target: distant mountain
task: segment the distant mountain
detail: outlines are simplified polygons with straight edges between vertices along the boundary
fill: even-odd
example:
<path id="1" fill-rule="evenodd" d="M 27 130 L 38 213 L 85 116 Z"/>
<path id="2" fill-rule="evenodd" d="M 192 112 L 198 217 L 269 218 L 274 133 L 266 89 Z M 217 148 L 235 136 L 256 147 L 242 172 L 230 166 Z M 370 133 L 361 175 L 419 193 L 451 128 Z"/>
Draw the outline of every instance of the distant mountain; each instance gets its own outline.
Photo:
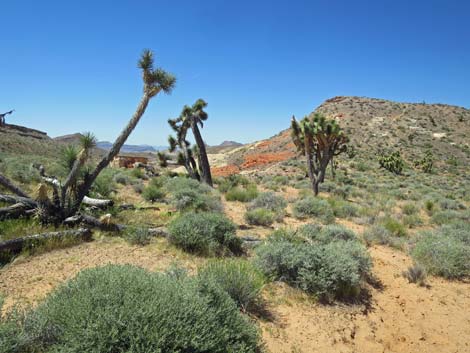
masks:
<path id="1" fill-rule="evenodd" d="M 233 141 L 227 140 L 229 141 L 224 141 L 218 146 L 221 147 L 228 147 L 237 146 L 241 146 L 244 144 L 234 141 Z"/>
<path id="2" fill-rule="evenodd" d="M 166 146 L 152 146 L 144 144 L 140 145 L 136 145 L 124 144 L 122 148 L 121 147 L 121 152 L 126 153 L 134 153 L 155 152 L 169 148 Z M 102 148 L 100 149 L 108 150 L 112 147 L 112 143 L 107 141 L 100 141 L 97 143 L 97 147 Z"/>
<path id="3" fill-rule="evenodd" d="M 80 139 L 83 135 L 80 133 L 73 133 L 75 134 L 71 134 L 55 137 L 54 140 L 61 143 L 70 144 L 78 144 L 80 140 Z"/>

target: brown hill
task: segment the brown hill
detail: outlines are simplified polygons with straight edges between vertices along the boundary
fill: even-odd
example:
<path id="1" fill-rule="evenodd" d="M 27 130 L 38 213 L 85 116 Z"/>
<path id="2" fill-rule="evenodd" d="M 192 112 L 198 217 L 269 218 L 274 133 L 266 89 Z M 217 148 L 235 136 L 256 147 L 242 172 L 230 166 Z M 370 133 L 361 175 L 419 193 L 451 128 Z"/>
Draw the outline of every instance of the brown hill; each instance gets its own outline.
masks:
<path id="1" fill-rule="evenodd" d="M 408 103 L 400 103 L 379 99 L 359 97 L 335 97 L 324 102 L 312 113 L 319 112 L 329 117 L 338 119 L 350 138 L 352 144 L 359 152 L 373 158 L 379 150 L 389 148 L 398 149 L 410 161 L 421 156 L 429 148 L 440 162 L 454 158 L 464 163 L 470 163 L 470 110 L 462 107 L 440 104 Z M 278 162 L 288 160 L 296 155 L 295 148 L 291 141 L 289 128 L 268 139 L 244 146 L 235 150 L 228 154 L 224 165 L 219 165 L 216 169 L 216 174 L 222 175 L 243 170 L 263 169 Z M 289 118 L 286 117 L 286 126 Z"/>

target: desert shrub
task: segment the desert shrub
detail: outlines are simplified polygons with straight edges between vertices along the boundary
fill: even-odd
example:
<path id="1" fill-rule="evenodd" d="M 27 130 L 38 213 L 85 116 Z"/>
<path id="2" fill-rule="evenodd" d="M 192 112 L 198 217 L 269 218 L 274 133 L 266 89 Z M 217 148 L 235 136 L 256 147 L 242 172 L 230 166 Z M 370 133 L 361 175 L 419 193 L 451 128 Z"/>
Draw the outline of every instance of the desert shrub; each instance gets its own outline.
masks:
<path id="1" fill-rule="evenodd" d="M 115 175 L 114 175 L 113 179 L 116 183 L 124 185 L 127 185 L 131 183 L 131 179 L 127 174 L 123 173 L 119 173 Z"/>
<path id="2" fill-rule="evenodd" d="M 418 207 L 413 203 L 408 203 L 403 205 L 402 210 L 405 215 L 413 215 L 417 213 L 418 211 Z"/>
<path id="3" fill-rule="evenodd" d="M 213 282 L 224 290 L 237 304 L 243 311 L 253 312 L 260 308 L 262 304 L 261 291 L 265 283 L 264 275 L 254 266 L 249 262 L 245 260 L 233 259 L 228 260 L 221 260 L 211 261 L 205 265 L 202 269 L 198 271 L 198 279 L 205 283 L 209 283 Z"/>
<path id="4" fill-rule="evenodd" d="M 104 169 L 98 176 L 95 180 L 92 186 L 91 190 L 93 194 L 99 197 L 109 197 L 111 193 L 115 191 L 116 187 L 113 179 L 114 175 L 113 176 L 114 172 L 109 169 Z"/>
<path id="5" fill-rule="evenodd" d="M 227 177 L 217 178 L 216 177 L 215 182 L 218 186 L 218 190 L 222 193 L 226 193 L 229 190 L 237 186 L 247 186 L 251 183 L 250 182 L 247 178 L 239 174 L 235 174 Z"/>
<path id="6" fill-rule="evenodd" d="M 404 226 L 406 226 L 410 228 L 414 228 L 423 224 L 423 220 L 417 214 L 413 214 L 411 215 L 407 215 L 403 217 L 402 221 Z"/>
<path id="7" fill-rule="evenodd" d="M 281 280 L 317 296 L 321 299 L 329 301 L 336 298 L 349 298 L 356 297 L 359 293 L 362 280 L 369 274 L 371 264 L 369 256 L 363 246 L 358 241 L 349 241 L 337 240 L 326 243 L 303 243 L 277 239 L 273 241 L 268 238 L 267 242 L 256 249 L 255 263 L 265 275 L 274 280 Z"/>
<path id="8" fill-rule="evenodd" d="M 140 181 L 139 182 L 133 183 L 132 186 L 133 189 L 136 193 L 141 194 L 142 194 L 145 188 L 144 184 Z"/>
<path id="9" fill-rule="evenodd" d="M 409 283 L 415 283 L 421 286 L 424 286 L 426 281 L 426 270 L 422 266 L 418 264 L 414 264 L 413 266 L 408 267 L 408 269 L 401 274 L 407 279 Z"/>
<path id="10" fill-rule="evenodd" d="M 142 196 L 145 200 L 152 202 L 159 201 L 163 200 L 165 196 L 165 192 L 161 189 L 153 185 L 149 185 L 143 189 Z"/>
<path id="11" fill-rule="evenodd" d="M 464 217 L 460 212 L 452 210 L 445 210 L 441 211 L 438 211 L 433 214 L 431 218 L 431 222 L 436 224 L 439 225 L 447 224 L 455 221 L 461 219 L 465 218 Z"/>
<path id="12" fill-rule="evenodd" d="M 315 197 L 310 196 L 300 199 L 294 203 L 293 208 L 293 213 L 295 217 L 300 219 L 313 218 L 317 218 L 324 223 L 333 223 L 335 219 L 333 211 L 331 207 L 327 201 Z"/>
<path id="13" fill-rule="evenodd" d="M 170 194 L 169 200 L 171 205 L 179 211 L 199 211 L 204 212 L 208 211 L 221 212 L 223 209 L 219 196 L 207 185 L 199 182 L 193 179 L 178 177 L 169 179 L 164 183 L 163 190 Z"/>
<path id="14" fill-rule="evenodd" d="M 277 214 L 283 214 L 287 205 L 287 203 L 283 197 L 275 194 L 274 192 L 265 192 L 260 194 L 251 202 L 248 208 L 250 209 L 263 208 L 271 211 Z"/>
<path id="15" fill-rule="evenodd" d="M 351 230 L 341 225 L 329 225 L 322 227 L 316 239 L 321 242 L 326 243 L 336 240 L 342 240 L 346 241 L 351 240 L 356 240 L 357 238 L 355 233 Z"/>
<path id="16" fill-rule="evenodd" d="M 400 249 L 404 246 L 404 241 L 402 238 L 398 238 L 392 235 L 390 231 L 384 227 L 380 225 L 375 225 L 365 230 L 363 237 L 367 245 L 374 245 L 374 244 L 391 246 L 391 247 Z"/>
<path id="17" fill-rule="evenodd" d="M 381 223 L 385 229 L 386 229 L 394 236 L 400 237 L 404 237 L 408 234 L 407 233 L 405 226 L 396 219 L 391 217 L 385 217 L 385 218 L 381 220 Z"/>
<path id="18" fill-rule="evenodd" d="M 84 270 L 75 277 L 59 287 L 35 308 L 26 312 L 23 317 L 17 315 L 2 320 L 0 324 L 0 340 L 3 344 L 0 351 L 28 353 L 39 352 L 133 352 L 137 353 L 144 352 L 258 352 L 259 335 L 255 327 L 238 309 L 234 301 L 220 288 L 211 283 L 201 283 L 191 278 L 178 279 L 162 274 L 151 273 L 143 269 L 128 265 L 109 265 L 104 267 Z"/>
<path id="19" fill-rule="evenodd" d="M 257 185 L 250 185 L 245 188 L 239 187 L 235 187 L 228 190 L 225 196 L 227 201 L 234 201 L 247 202 L 251 201 L 255 198 L 257 197 L 258 193 L 256 186 Z"/>
<path id="20" fill-rule="evenodd" d="M 335 198 L 330 198 L 327 200 L 331 207 L 335 216 L 339 218 L 345 218 L 354 217 L 358 216 L 360 208 L 360 207 L 350 202 L 343 200 L 339 200 Z"/>
<path id="21" fill-rule="evenodd" d="M 442 198 L 444 199 L 439 200 L 439 205 L 442 210 L 454 210 L 465 209 L 465 206 L 455 200 L 447 198 Z"/>
<path id="22" fill-rule="evenodd" d="M 203 255 L 241 254 L 242 250 L 241 245 L 241 240 L 235 236 L 236 227 L 231 221 L 222 214 L 214 213 L 187 213 L 181 215 L 170 223 L 169 227 L 170 237 L 169 239 L 172 243 L 186 251 Z"/>
<path id="23" fill-rule="evenodd" d="M 134 178 L 141 179 L 147 179 L 147 178 L 143 170 L 139 168 L 133 168 L 131 172 L 131 174 Z"/>
<path id="24" fill-rule="evenodd" d="M 448 225 L 433 231 L 421 233 L 418 238 L 411 253 L 413 258 L 425 268 L 428 273 L 445 277 L 446 278 L 461 278 L 470 276 L 470 230 L 468 226 L 460 225 Z"/>
<path id="25" fill-rule="evenodd" d="M 273 224 L 275 220 L 276 216 L 275 215 L 272 211 L 262 208 L 254 208 L 256 209 L 249 210 L 246 212 L 244 217 L 247 223 L 252 225 L 269 226 Z"/>
<path id="26" fill-rule="evenodd" d="M 433 213 L 435 209 L 435 203 L 431 200 L 427 199 L 424 204 L 424 208 L 428 215 L 431 216 Z"/>
<path id="27" fill-rule="evenodd" d="M 139 245 L 144 246 L 150 243 L 151 237 L 151 236 L 147 228 L 137 227 L 127 227 L 125 231 L 124 232 L 124 237 L 128 243 L 129 243 L 133 245 Z"/>
<path id="28" fill-rule="evenodd" d="M 287 203 L 283 197 L 279 196 L 272 192 L 266 192 L 262 193 L 252 201 L 248 207 L 248 210 L 245 217 L 249 224 L 258 224 L 258 223 L 250 223 L 249 218 L 256 222 L 256 219 L 266 219 L 268 222 L 270 217 L 273 220 L 268 224 L 272 224 L 274 220 L 278 221 L 282 220 L 285 214 L 285 208 L 287 207 Z"/>

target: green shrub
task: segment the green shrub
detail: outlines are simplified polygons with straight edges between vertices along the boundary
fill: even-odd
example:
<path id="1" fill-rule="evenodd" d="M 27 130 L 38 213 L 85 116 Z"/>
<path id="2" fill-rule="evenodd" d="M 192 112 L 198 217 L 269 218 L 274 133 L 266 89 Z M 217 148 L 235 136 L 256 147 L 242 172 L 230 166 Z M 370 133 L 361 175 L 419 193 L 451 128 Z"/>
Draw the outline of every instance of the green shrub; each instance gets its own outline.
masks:
<path id="1" fill-rule="evenodd" d="M 418 264 L 414 264 L 413 266 L 408 267 L 408 269 L 401 274 L 407 279 L 409 283 L 415 283 L 421 286 L 424 286 L 426 281 L 426 270 L 422 266 Z"/>
<path id="2" fill-rule="evenodd" d="M 170 204 L 179 211 L 198 211 L 205 212 L 207 211 L 222 212 L 223 208 L 219 196 L 207 185 L 199 182 L 193 179 L 178 177 L 169 179 L 164 184 L 163 190 L 170 194 Z"/>
<path id="3" fill-rule="evenodd" d="M 360 207 L 348 201 L 343 200 L 339 200 L 335 198 L 330 198 L 329 197 L 328 202 L 332 208 L 334 215 L 339 218 L 342 218 L 357 217 L 359 213 Z"/>
<path id="4" fill-rule="evenodd" d="M 283 197 L 277 195 L 273 192 L 265 192 L 260 194 L 252 201 L 248 207 L 248 210 L 263 209 L 270 211 L 275 215 L 277 221 L 281 221 L 284 216 L 285 212 L 285 208 L 287 207 L 287 203 Z"/>
<path id="5" fill-rule="evenodd" d="M 142 197 L 146 200 L 152 202 L 160 201 L 164 199 L 165 195 L 165 192 L 159 188 L 153 185 L 147 185 L 149 186 L 145 187 L 142 193 Z"/>
<path id="6" fill-rule="evenodd" d="M 218 186 L 218 190 L 222 193 L 225 193 L 231 189 L 239 185 L 247 187 L 250 183 L 250 182 L 247 178 L 243 176 L 238 174 L 234 174 L 227 177 L 217 178 L 216 177 L 215 182 Z"/>
<path id="7" fill-rule="evenodd" d="M 335 298 L 342 299 L 358 297 L 362 280 L 369 274 L 371 265 L 370 259 L 364 247 L 358 241 L 351 241 L 335 240 L 328 243 L 304 243 L 277 239 L 273 241 L 268 238 L 267 242 L 256 249 L 255 263 L 265 275 L 274 280 L 281 280 L 317 296 L 321 299 L 329 301 Z"/>
<path id="8" fill-rule="evenodd" d="M 351 230 L 341 225 L 328 225 L 323 227 L 318 234 L 317 240 L 323 243 L 327 243 L 336 240 L 342 240 L 346 241 L 353 240 L 357 240 L 356 234 Z"/>
<path id="9" fill-rule="evenodd" d="M 151 237 L 147 228 L 135 227 L 127 227 L 124 233 L 124 237 L 126 241 L 133 245 L 139 245 L 144 246 L 150 243 Z"/>
<path id="10" fill-rule="evenodd" d="M 317 218 L 324 223 L 333 223 L 335 219 L 334 214 L 328 202 L 324 200 L 310 196 L 303 198 L 294 203 L 293 208 L 293 212 L 295 217 L 300 219 L 313 218 Z"/>
<path id="11" fill-rule="evenodd" d="M 131 183 L 131 179 L 127 174 L 123 173 L 117 173 L 113 178 L 114 182 L 119 183 L 117 184 L 127 185 Z"/>
<path id="12" fill-rule="evenodd" d="M 243 311 L 253 312 L 259 309 L 262 304 L 261 291 L 265 283 L 264 275 L 255 267 L 249 262 L 245 260 L 233 259 L 228 260 L 223 260 L 211 261 L 204 266 L 198 273 L 198 279 L 205 283 L 209 283 L 213 282 L 227 292 L 231 297 Z"/>
<path id="13" fill-rule="evenodd" d="M 234 201 L 247 202 L 251 201 L 255 198 L 257 197 L 258 193 L 256 186 L 257 185 L 249 185 L 247 188 L 235 187 L 228 190 L 225 196 L 227 201 Z"/>
<path id="14" fill-rule="evenodd" d="M 187 213 L 180 216 L 171 222 L 169 226 L 170 237 L 169 239 L 172 243 L 186 251 L 196 253 L 203 255 L 222 255 L 227 253 L 238 254 L 242 253 L 241 240 L 235 236 L 236 227 L 231 221 L 222 214 L 214 213 Z"/>
<path id="15" fill-rule="evenodd" d="M 405 226 L 397 220 L 391 217 L 385 217 L 381 222 L 384 228 L 388 230 L 393 236 L 402 237 L 406 237 L 407 233 Z"/>
<path id="16" fill-rule="evenodd" d="M 115 191 L 116 187 L 113 178 L 113 174 L 114 172 L 106 168 L 103 172 L 101 172 L 95 180 L 92 186 L 92 192 L 99 197 L 109 197 L 111 193 Z"/>
<path id="17" fill-rule="evenodd" d="M 274 213 L 273 212 L 263 208 L 254 208 L 256 209 L 248 210 L 245 214 L 245 219 L 248 224 L 252 225 L 269 226 L 273 224 L 276 218 Z"/>
<path id="18" fill-rule="evenodd" d="M 435 209 L 435 204 L 431 199 L 430 201 L 429 199 L 425 201 L 424 207 L 428 215 L 431 216 L 433 213 Z"/>
<path id="19" fill-rule="evenodd" d="M 412 214 L 414 215 L 408 215 L 402 218 L 404 219 L 402 219 L 403 225 L 404 225 L 410 228 L 414 228 L 418 226 L 423 225 L 423 220 L 416 214 Z"/>
<path id="20" fill-rule="evenodd" d="M 179 279 L 161 274 L 151 273 L 143 269 L 128 265 L 110 265 L 103 267 L 85 270 L 58 288 L 34 309 L 27 312 L 23 317 L 16 315 L 2 320 L 0 327 L 1 352 L 19 352 L 23 353 L 44 352 L 65 352 L 69 353 L 94 352 L 202 352 L 206 353 L 227 352 L 257 352 L 259 348 L 259 335 L 254 325 L 240 313 L 234 301 L 220 288 L 211 283 L 202 283 L 190 278 Z"/>
<path id="21" fill-rule="evenodd" d="M 418 211 L 418 207 L 413 203 L 408 203 L 404 205 L 403 204 L 402 210 L 405 215 L 413 215 L 417 213 Z"/>
<path id="22" fill-rule="evenodd" d="M 414 259 L 426 269 L 428 273 L 445 277 L 446 278 L 462 278 L 470 276 L 470 227 L 463 225 L 450 225 L 441 227 L 434 231 L 421 233 L 411 253 Z"/>
<path id="23" fill-rule="evenodd" d="M 443 210 L 445 211 L 441 211 L 435 212 L 431 218 L 431 222 L 434 223 L 438 225 L 448 224 L 454 222 L 454 221 L 464 219 L 465 217 L 463 214 L 457 211 L 451 210 Z"/>
<path id="24" fill-rule="evenodd" d="M 147 179 L 147 178 L 142 169 L 138 168 L 133 168 L 131 172 L 131 174 L 134 178 L 141 179 Z"/>
<path id="25" fill-rule="evenodd" d="M 365 230 L 364 235 L 364 239 L 367 245 L 374 245 L 374 244 L 390 246 L 394 248 L 400 249 L 404 246 L 404 241 L 402 238 L 398 238 L 392 235 L 390 231 L 384 227 L 380 225 L 375 225 Z"/>

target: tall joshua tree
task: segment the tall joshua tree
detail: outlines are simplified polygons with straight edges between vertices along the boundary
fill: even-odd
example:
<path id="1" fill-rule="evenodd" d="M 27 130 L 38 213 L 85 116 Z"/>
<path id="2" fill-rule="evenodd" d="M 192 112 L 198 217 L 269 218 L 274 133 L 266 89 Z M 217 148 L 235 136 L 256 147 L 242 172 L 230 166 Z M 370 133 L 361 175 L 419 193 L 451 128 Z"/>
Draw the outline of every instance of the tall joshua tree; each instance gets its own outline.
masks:
<path id="1" fill-rule="evenodd" d="M 149 50 L 144 50 L 138 64 L 142 71 L 143 85 L 143 94 L 135 112 L 109 151 L 90 172 L 83 173 L 84 165 L 89 159 L 91 150 L 95 145 L 96 141 L 91 134 L 85 134 L 81 141 L 81 149 L 75 156 L 72 150 L 68 151 L 69 173 L 63 184 L 57 179 L 45 177 L 43 169 L 41 173 L 44 181 L 51 185 L 53 190 L 53 201 L 48 199 L 44 186 L 40 187 L 38 201 L 36 202 L 4 176 L 0 175 L 0 184 L 18 196 L 27 198 L 37 204 L 40 218 L 47 222 L 51 221 L 58 223 L 68 217 L 77 213 L 83 200 L 91 189 L 93 183 L 104 168 L 106 168 L 113 159 L 119 152 L 121 148 L 142 117 L 151 99 L 161 92 L 170 93 L 175 85 L 175 77 L 160 68 L 154 68 L 154 60 L 153 53 Z"/>
<path id="2" fill-rule="evenodd" d="M 199 127 L 203 128 L 203 122 L 208 119 L 208 114 L 203 109 L 208 105 L 204 100 L 198 99 L 191 107 L 185 105 L 179 117 L 168 121 L 170 125 L 176 133 L 177 137 L 176 138 L 170 137 L 170 147 L 173 145 L 176 149 L 176 145 L 180 146 L 183 162 L 190 176 L 197 179 L 201 178 L 206 183 L 211 186 L 213 186 L 212 178 L 205 144 L 200 132 Z M 189 129 L 192 131 L 196 144 L 195 148 L 191 151 L 189 142 L 186 140 L 186 136 Z M 194 155 L 196 155 L 198 162 L 199 173 L 194 166 Z"/>
<path id="3" fill-rule="evenodd" d="M 348 140 L 338 123 L 333 119 L 328 119 L 319 113 L 315 113 L 312 117 L 306 117 L 298 123 L 293 115 L 291 123 L 291 135 L 298 152 L 306 157 L 308 175 L 315 195 L 318 195 L 319 189 L 319 184 L 324 181 L 325 176 L 328 165 L 333 159 L 333 157 L 345 152 L 347 148 L 346 144 Z"/>

